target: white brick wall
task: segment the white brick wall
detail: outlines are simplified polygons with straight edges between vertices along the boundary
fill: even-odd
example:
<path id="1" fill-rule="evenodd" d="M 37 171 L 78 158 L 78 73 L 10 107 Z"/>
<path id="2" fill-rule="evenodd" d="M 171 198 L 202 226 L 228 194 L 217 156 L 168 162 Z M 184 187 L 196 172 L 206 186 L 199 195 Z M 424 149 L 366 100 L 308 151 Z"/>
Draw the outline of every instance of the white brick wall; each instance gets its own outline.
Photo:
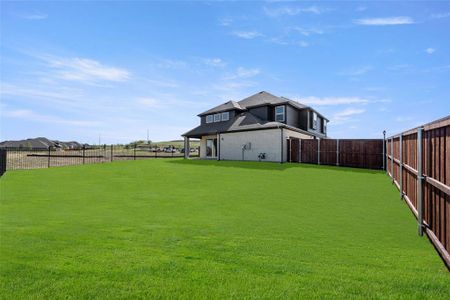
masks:
<path id="1" fill-rule="evenodd" d="M 220 136 L 220 158 L 224 160 L 243 160 L 241 159 L 252 161 L 258 161 L 258 155 L 261 153 L 265 153 L 266 157 L 265 161 L 279 162 L 281 158 L 281 129 L 269 129 L 267 130 L 260 130 L 229 133 L 222 133 Z M 247 143 L 251 143 L 251 150 L 245 150 L 243 156 L 242 146 Z"/>
<path id="2" fill-rule="evenodd" d="M 220 139 L 218 142 L 221 160 L 235 160 L 258 161 L 258 157 L 260 153 L 266 153 L 266 159 L 262 161 L 279 162 L 283 157 L 283 161 L 287 161 L 287 138 L 292 137 L 306 139 L 312 138 L 312 136 L 286 129 L 283 129 L 283 139 L 281 133 L 281 129 L 275 129 L 260 130 L 226 133 L 220 134 Z M 212 136 L 205 136 L 201 138 L 200 145 L 200 158 L 206 158 L 206 138 L 217 138 L 217 134 Z M 251 149 L 242 151 L 242 146 L 251 142 Z M 283 156 L 281 153 L 281 142 L 283 140 Z"/>

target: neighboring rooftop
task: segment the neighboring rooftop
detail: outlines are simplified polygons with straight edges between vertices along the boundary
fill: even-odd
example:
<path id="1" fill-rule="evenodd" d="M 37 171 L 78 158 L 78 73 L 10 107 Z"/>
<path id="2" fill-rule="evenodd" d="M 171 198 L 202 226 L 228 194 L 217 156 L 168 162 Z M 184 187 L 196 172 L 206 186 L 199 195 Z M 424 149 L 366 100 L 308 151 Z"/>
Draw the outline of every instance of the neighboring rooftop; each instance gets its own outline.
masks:
<path id="1" fill-rule="evenodd" d="M 31 138 L 23 140 L 7 141 L 0 142 L 0 148 L 23 148 L 44 149 L 48 149 L 48 147 L 63 148 L 79 148 L 83 145 L 75 141 L 66 142 L 55 140 L 50 140 L 44 137 L 39 137 L 37 138 Z"/>

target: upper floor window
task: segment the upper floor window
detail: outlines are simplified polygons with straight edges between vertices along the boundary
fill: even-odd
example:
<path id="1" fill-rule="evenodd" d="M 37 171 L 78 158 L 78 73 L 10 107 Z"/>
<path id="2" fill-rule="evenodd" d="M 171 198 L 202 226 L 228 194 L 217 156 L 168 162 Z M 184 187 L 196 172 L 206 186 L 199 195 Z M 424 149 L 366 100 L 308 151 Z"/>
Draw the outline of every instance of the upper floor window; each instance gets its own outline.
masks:
<path id="1" fill-rule="evenodd" d="M 229 112 L 223 112 L 221 115 L 222 121 L 228 121 L 229 119 Z"/>
<path id="2" fill-rule="evenodd" d="M 282 122 L 286 121 L 285 120 L 285 106 L 276 106 L 275 109 L 275 121 Z"/>
<path id="3" fill-rule="evenodd" d="M 207 115 L 206 118 L 206 123 L 212 123 L 213 121 L 213 115 Z"/>
<path id="4" fill-rule="evenodd" d="M 219 112 L 218 114 L 214 114 L 214 122 L 220 122 L 221 118 L 221 114 Z"/>
<path id="5" fill-rule="evenodd" d="M 316 112 L 312 112 L 312 114 L 311 125 L 312 129 L 317 129 L 317 114 Z"/>
<path id="6" fill-rule="evenodd" d="M 325 134 L 326 133 L 327 121 L 324 119 L 322 119 L 322 125 L 321 132 Z"/>

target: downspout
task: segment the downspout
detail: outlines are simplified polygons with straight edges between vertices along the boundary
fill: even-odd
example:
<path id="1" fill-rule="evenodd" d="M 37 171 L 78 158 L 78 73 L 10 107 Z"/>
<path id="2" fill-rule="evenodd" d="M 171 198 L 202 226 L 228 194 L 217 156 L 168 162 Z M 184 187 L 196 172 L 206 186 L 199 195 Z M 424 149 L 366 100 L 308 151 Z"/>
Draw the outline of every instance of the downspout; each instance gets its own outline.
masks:
<path id="1" fill-rule="evenodd" d="M 221 152 L 220 149 L 221 145 L 220 138 L 220 134 L 218 131 L 217 135 L 218 147 L 217 152 L 218 150 L 217 156 L 217 160 L 220 161 L 220 156 Z"/>
<path id="2" fill-rule="evenodd" d="M 283 128 L 279 126 L 281 135 L 281 158 L 280 163 L 283 163 Z"/>

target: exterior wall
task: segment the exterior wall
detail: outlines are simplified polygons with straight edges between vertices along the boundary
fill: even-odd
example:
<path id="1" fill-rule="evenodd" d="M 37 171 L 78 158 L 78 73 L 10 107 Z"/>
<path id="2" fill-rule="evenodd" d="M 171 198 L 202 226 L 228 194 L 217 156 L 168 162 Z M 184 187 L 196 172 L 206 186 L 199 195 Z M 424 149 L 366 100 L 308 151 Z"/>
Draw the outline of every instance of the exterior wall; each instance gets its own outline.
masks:
<path id="1" fill-rule="evenodd" d="M 263 106 L 252 108 L 250 108 L 249 111 L 250 113 L 256 116 L 262 120 L 269 120 L 271 119 L 269 115 L 270 111 L 269 106 L 265 105 L 267 106 Z"/>
<path id="2" fill-rule="evenodd" d="M 309 110 L 305 109 L 299 111 L 299 128 L 306 131 L 309 127 Z"/>
<path id="3" fill-rule="evenodd" d="M 286 105 L 286 124 L 293 127 L 300 128 L 299 125 L 299 114 L 298 110 L 294 108 L 289 105 Z"/>
<path id="4" fill-rule="evenodd" d="M 266 153 L 266 159 L 262 161 L 280 162 L 281 158 L 281 129 L 275 128 L 277 129 L 258 130 L 239 132 L 224 133 L 220 134 L 220 160 L 243 160 L 242 152 L 242 147 L 244 144 L 251 143 L 251 150 L 244 150 L 244 160 L 249 161 L 259 161 L 258 155 L 261 153 Z"/>
<path id="5" fill-rule="evenodd" d="M 277 129 L 257 130 L 240 132 L 226 133 L 220 134 L 219 148 L 220 158 L 222 160 L 234 160 L 257 161 L 259 160 L 258 155 L 261 153 L 266 153 L 266 159 L 262 161 L 276 162 L 287 161 L 287 139 L 291 137 L 295 138 L 310 139 L 314 137 L 288 129 Z M 244 150 L 244 159 L 242 153 L 242 146 L 251 142 L 251 150 Z M 206 144 L 206 137 L 204 140 Z M 281 144 L 283 140 L 283 145 Z"/>

